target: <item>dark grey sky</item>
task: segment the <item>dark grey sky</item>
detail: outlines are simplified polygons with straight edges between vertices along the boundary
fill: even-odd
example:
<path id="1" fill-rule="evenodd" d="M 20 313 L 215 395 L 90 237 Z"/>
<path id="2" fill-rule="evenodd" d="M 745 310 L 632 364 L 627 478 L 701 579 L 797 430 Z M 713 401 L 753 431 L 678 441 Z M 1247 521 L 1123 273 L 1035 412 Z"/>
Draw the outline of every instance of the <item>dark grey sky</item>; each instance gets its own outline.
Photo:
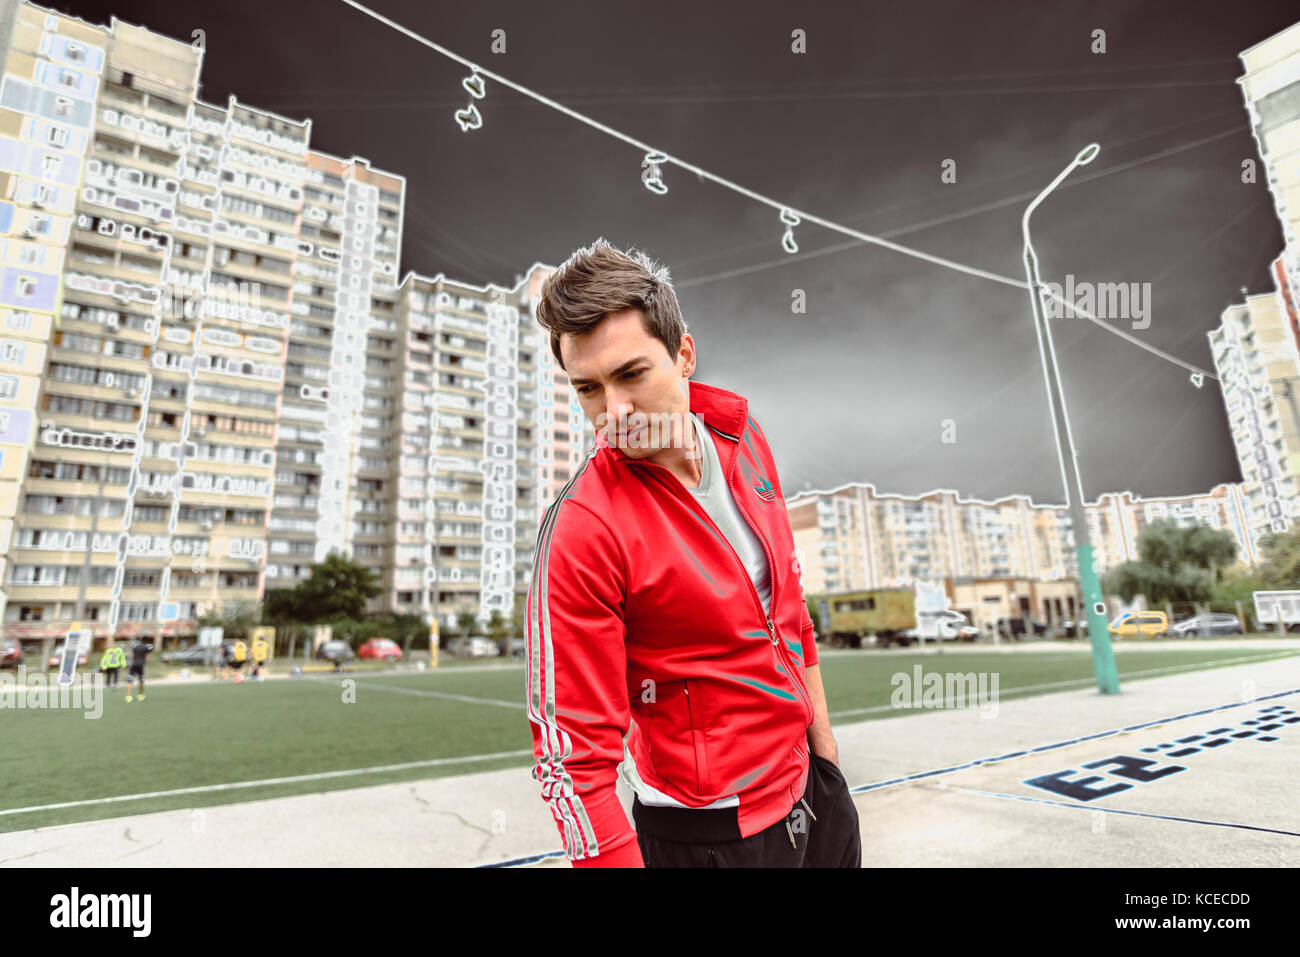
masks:
<path id="1" fill-rule="evenodd" d="M 1136 336 L 1212 372 L 1206 335 L 1244 285 L 1254 294 L 1271 289 L 1266 270 L 1283 243 L 1267 187 L 1241 183 L 1241 161 L 1257 156 L 1239 86 L 1239 52 L 1296 22 L 1293 3 L 1107 2 L 1059 6 L 1033 2 L 665 2 L 625 4 L 555 0 L 464 4 L 376 0 L 368 6 L 489 69 L 743 186 L 844 225 L 1009 276 L 1021 277 L 1020 217 L 1026 204 L 1090 141 L 1102 145 L 1100 158 L 1068 179 L 1034 216 L 1044 280 L 1152 283 L 1151 325 Z M 847 238 L 806 223 L 795 230 L 801 256 L 784 253 L 776 211 L 667 165 L 665 197 L 641 186 L 639 151 L 489 80 L 481 130 L 463 133 L 451 116 L 468 98 L 459 83 L 468 70 L 335 0 L 233 0 L 179 5 L 172 0 L 49 3 L 97 24 L 117 17 L 187 41 L 196 28 L 207 32 L 202 96 L 220 102 L 230 93 L 253 105 L 313 121 L 313 146 L 345 156 L 357 153 L 409 181 L 402 269 L 506 285 L 535 261 L 556 264 L 597 237 L 646 251 L 669 267 L 700 356 L 698 380 L 746 394 L 775 449 L 786 494 L 858 480 L 908 495 L 942 487 L 985 498 L 1025 492 L 1041 503 L 1065 501 L 1027 294 L 864 244 L 803 259 Z M 1195 390 L 1184 371 L 1076 317 L 1053 326 L 1086 496 L 1127 489 L 1147 496 L 1197 493 L 1240 478 L 1217 382 Z M 808 293 L 807 315 L 790 314 L 793 289 Z M 808 34 L 807 54 L 789 52 L 796 27 Z M 507 53 L 490 53 L 491 33 L 506 30 Z M 940 182 L 943 160 L 956 160 L 957 183 Z M 1106 30 L 1106 53 L 1091 52 L 1094 29 Z M 941 441 L 945 419 L 955 420 L 956 443 Z"/>

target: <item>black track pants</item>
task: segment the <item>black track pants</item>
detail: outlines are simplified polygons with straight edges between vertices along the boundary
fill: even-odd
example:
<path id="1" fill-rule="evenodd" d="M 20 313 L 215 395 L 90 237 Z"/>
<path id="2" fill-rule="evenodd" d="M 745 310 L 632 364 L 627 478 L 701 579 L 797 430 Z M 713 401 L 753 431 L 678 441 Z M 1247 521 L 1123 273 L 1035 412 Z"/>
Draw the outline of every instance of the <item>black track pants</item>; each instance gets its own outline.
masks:
<path id="1" fill-rule="evenodd" d="M 818 755 L 812 755 L 804 801 L 796 803 L 789 815 L 761 832 L 742 839 L 708 843 L 682 843 L 638 831 L 638 841 L 646 867 L 861 867 L 861 840 L 858 814 L 846 781 L 834 763 Z"/>

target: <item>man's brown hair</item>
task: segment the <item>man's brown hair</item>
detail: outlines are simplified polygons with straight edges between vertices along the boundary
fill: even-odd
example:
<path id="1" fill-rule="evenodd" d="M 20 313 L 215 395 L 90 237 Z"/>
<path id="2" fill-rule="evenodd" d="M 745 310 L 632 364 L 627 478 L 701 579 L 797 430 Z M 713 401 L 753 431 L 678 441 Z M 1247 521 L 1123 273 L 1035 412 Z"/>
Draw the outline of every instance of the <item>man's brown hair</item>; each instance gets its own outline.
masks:
<path id="1" fill-rule="evenodd" d="M 644 253 L 634 249 L 625 253 L 599 237 L 591 246 L 577 250 L 543 283 L 536 312 L 539 324 L 550 333 L 551 350 L 562 370 L 564 366 L 560 349 L 561 335 L 587 333 L 609 315 L 632 308 L 640 310 L 645 331 L 663 343 L 670 357 L 675 359 L 687 327 L 680 310 L 667 267 L 658 266 Z"/>

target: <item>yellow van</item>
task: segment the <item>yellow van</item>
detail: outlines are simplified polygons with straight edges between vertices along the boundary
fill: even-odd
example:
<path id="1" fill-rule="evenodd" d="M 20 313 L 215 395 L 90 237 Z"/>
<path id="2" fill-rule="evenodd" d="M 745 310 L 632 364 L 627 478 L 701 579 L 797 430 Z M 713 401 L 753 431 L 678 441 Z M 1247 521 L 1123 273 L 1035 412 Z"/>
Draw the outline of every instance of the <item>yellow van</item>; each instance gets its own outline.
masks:
<path id="1" fill-rule="evenodd" d="M 1119 638 L 1152 637 L 1162 637 L 1168 634 L 1169 623 L 1166 613 L 1159 611 L 1140 611 L 1122 615 L 1113 622 L 1110 627 L 1111 634 Z"/>

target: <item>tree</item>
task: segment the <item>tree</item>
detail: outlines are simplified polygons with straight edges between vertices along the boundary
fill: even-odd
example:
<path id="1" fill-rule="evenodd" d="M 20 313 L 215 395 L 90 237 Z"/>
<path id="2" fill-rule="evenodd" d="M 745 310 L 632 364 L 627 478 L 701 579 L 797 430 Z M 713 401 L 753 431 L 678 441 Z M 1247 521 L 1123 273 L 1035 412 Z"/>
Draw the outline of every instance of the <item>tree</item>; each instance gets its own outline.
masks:
<path id="1" fill-rule="evenodd" d="M 1140 532 L 1138 543 L 1139 560 L 1124 562 L 1104 575 L 1104 591 L 1119 595 L 1128 603 L 1140 592 L 1151 602 L 1197 602 L 1209 599 L 1225 568 L 1236 560 L 1237 546 L 1231 533 L 1223 529 L 1213 529 L 1201 523 L 1183 527 L 1173 520 L 1163 519 L 1151 523 Z"/>
<path id="2" fill-rule="evenodd" d="M 1258 569 L 1260 577 L 1269 583 L 1269 590 L 1300 588 L 1300 525 L 1281 533 L 1270 533 L 1260 537 L 1259 546 L 1263 555 Z"/>
<path id="3" fill-rule="evenodd" d="M 494 610 L 491 614 L 487 626 L 488 637 L 497 643 L 502 656 L 509 656 L 509 648 L 510 626 L 499 610 Z"/>
<path id="4" fill-rule="evenodd" d="M 401 641 L 403 650 L 403 659 L 407 658 L 414 638 L 422 635 L 427 636 L 429 632 L 429 626 L 421 615 L 409 613 L 391 614 L 393 638 Z"/>
<path id="5" fill-rule="evenodd" d="M 458 629 L 462 637 L 468 637 L 472 635 L 478 626 L 477 616 L 471 611 L 467 609 L 463 609 L 457 613 L 456 621 Z"/>
<path id="6" fill-rule="evenodd" d="M 245 600 L 235 599 L 220 602 L 215 609 L 209 611 L 199 617 L 197 623 L 198 628 L 211 627 L 222 627 L 224 639 L 238 639 L 249 640 L 252 630 L 261 623 L 263 612 L 256 602 Z"/>
<path id="7" fill-rule="evenodd" d="M 338 554 L 330 554 L 323 562 L 312 565 L 309 578 L 296 585 L 299 613 L 308 615 L 310 622 L 326 622 L 341 619 L 361 620 L 368 600 L 380 594 L 381 590 L 377 582 L 377 576 L 368 568 Z"/>
<path id="8" fill-rule="evenodd" d="M 1137 594 L 1145 594 L 1150 601 L 1162 600 L 1156 595 L 1162 595 L 1166 590 L 1165 579 L 1168 575 L 1162 568 L 1154 567 L 1140 561 L 1127 561 L 1116 566 L 1108 571 L 1103 578 L 1102 586 L 1105 593 L 1120 595 L 1126 604 L 1132 602 Z"/>
<path id="9" fill-rule="evenodd" d="M 1214 589 L 1212 597 L 1215 602 L 1227 604 L 1239 601 L 1253 605 L 1254 591 L 1270 590 L 1274 587 L 1272 582 L 1264 576 L 1258 568 L 1253 568 L 1240 563 L 1226 570 Z"/>
<path id="10" fill-rule="evenodd" d="M 288 647 L 287 654 L 291 660 L 294 656 L 298 640 L 309 619 L 309 612 L 301 605 L 301 597 L 296 587 L 269 589 L 264 593 L 262 605 L 262 623 L 274 626 L 276 630 L 276 653 L 279 655 L 283 640 L 287 638 Z"/>
<path id="11" fill-rule="evenodd" d="M 821 637 L 822 633 L 820 618 L 820 610 L 816 601 L 805 600 L 805 604 L 808 610 L 810 619 L 813 625 L 815 634 Z"/>
<path id="12" fill-rule="evenodd" d="M 298 623 L 307 621 L 305 610 L 301 606 L 300 595 L 296 587 L 286 588 L 267 589 L 264 594 L 262 606 L 264 622 L 269 624 Z"/>

